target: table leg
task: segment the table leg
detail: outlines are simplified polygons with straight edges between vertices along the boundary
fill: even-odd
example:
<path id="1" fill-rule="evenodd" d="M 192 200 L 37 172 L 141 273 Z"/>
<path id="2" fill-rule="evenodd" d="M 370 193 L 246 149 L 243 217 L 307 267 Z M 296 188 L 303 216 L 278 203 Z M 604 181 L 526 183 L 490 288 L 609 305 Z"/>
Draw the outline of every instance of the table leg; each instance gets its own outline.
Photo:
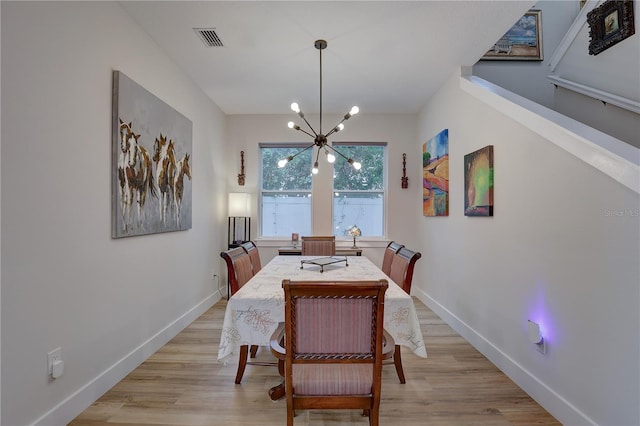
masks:
<path id="1" fill-rule="evenodd" d="M 272 401 L 276 401 L 280 399 L 285 396 L 285 385 L 283 381 L 282 383 L 269 389 L 268 394 Z"/>

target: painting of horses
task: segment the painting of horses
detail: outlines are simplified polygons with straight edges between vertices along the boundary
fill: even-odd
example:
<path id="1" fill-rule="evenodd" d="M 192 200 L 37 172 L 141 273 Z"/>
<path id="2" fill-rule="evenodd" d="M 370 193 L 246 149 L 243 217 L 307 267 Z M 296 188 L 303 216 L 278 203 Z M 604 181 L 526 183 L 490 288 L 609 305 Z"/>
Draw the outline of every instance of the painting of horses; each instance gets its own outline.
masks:
<path id="1" fill-rule="evenodd" d="M 192 157 L 192 125 L 191 121 L 145 89 L 120 71 L 113 71 L 113 106 L 112 119 L 113 123 L 112 162 L 112 238 L 117 238 L 190 229 L 192 225 L 191 201 L 192 197 L 191 175 Z"/>
<path id="2" fill-rule="evenodd" d="M 448 216 L 449 212 L 449 166 L 448 129 L 444 129 L 427 142 L 423 144 L 423 215 L 428 217 L 439 216 Z"/>
<path id="3" fill-rule="evenodd" d="M 493 146 L 490 145 L 464 156 L 464 178 L 465 200 L 465 216 L 493 216 L 494 173 L 493 154 Z"/>

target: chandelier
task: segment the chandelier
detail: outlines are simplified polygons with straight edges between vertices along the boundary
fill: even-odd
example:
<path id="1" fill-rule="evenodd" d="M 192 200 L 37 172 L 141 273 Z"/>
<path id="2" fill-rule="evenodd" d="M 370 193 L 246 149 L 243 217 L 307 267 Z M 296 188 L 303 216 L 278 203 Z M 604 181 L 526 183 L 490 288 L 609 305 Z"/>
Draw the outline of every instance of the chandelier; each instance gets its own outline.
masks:
<path id="1" fill-rule="evenodd" d="M 322 50 L 328 46 L 326 40 L 316 40 L 314 46 L 319 50 L 320 58 L 320 103 L 319 132 L 315 131 L 304 115 L 298 104 L 294 102 L 290 108 L 302 118 L 311 131 L 311 133 L 303 129 L 292 121 L 287 124 L 289 128 L 305 133 L 314 139 L 313 143 L 295 154 L 282 159 L 278 163 L 278 167 L 282 168 L 289 162 L 302 153 L 315 146 L 318 147 L 312 173 L 317 175 L 318 171 L 318 161 L 321 151 L 324 151 L 328 162 L 333 164 L 336 159 L 332 152 L 337 154 L 345 159 L 356 170 L 361 169 L 361 164 L 353 159 L 344 155 L 327 143 L 327 138 L 331 135 L 338 132 L 344 128 L 344 122 L 359 112 L 358 106 L 353 106 L 349 112 L 345 114 L 342 120 L 325 135 L 322 131 Z"/>

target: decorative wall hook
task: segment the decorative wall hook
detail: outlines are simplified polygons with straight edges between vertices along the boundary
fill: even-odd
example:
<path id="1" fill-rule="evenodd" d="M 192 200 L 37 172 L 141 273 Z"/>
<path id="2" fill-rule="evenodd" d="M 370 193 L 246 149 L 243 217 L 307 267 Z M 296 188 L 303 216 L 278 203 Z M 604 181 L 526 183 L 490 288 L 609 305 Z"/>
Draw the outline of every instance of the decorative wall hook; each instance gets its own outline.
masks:
<path id="1" fill-rule="evenodd" d="M 240 152 L 241 158 L 241 172 L 242 173 L 238 174 L 238 183 L 240 186 L 244 186 L 245 182 L 245 176 L 244 157 L 244 151 L 242 151 Z"/>
<path id="2" fill-rule="evenodd" d="M 402 154 L 403 160 L 403 175 L 401 179 L 401 185 L 402 189 L 407 189 L 408 187 L 408 178 L 406 175 L 406 153 L 404 153 Z"/>

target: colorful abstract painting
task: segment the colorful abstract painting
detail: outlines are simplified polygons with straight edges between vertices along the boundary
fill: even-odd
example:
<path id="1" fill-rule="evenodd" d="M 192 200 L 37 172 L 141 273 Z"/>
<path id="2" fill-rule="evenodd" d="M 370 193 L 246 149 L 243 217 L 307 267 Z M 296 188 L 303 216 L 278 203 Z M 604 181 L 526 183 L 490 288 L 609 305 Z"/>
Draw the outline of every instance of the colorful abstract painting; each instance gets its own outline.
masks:
<path id="1" fill-rule="evenodd" d="M 423 144 L 423 216 L 448 216 L 449 212 L 449 163 L 448 140 L 448 129 L 444 129 L 439 133 L 427 142 Z"/>
<path id="2" fill-rule="evenodd" d="M 493 216 L 494 167 L 493 162 L 493 146 L 490 145 L 464 156 L 465 213 L 466 216 Z"/>

